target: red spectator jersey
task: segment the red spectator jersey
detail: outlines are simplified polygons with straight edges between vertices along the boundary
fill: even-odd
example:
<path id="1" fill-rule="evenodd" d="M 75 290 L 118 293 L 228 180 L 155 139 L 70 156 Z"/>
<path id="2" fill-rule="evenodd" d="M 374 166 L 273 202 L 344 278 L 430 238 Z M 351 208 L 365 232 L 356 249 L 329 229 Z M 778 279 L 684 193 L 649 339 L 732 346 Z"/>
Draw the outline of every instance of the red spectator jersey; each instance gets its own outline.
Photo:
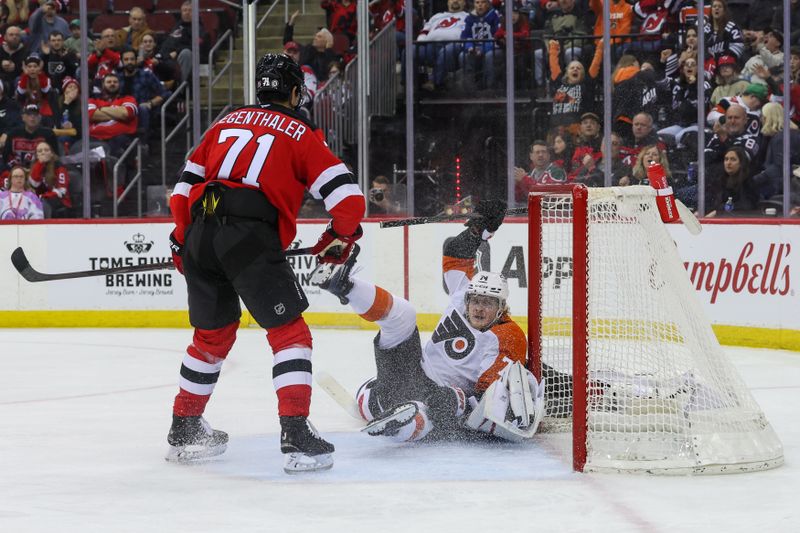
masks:
<path id="1" fill-rule="evenodd" d="M 122 96 L 113 100 L 109 100 L 93 98 L 89 99 L 88 107 L 90 122 L 90 137 L 101 140 L 106 140 L 121 135 L 127 134 L 131 135 L 135 134 L 138 126 L 138 108 L 134 97 L 130 96 Z M 124 122 L 116 120 L 110 120 L 102 122 L 91 122 L 92 117 L 98 109 L 111 106 L 124 106 L 128 113 L 128 120 Z"/>
<path id="2" fill-rule="evenodd" d="M 266 104 L 259 106 L 247 106 L 228 113 L 207 131 L 201 143 L 188 158 L 181 179 L 174 189 L 170 204 L 176 224 L 176 238 L 183 243 L 183 232 L 190 222 L 190 206 L 202 196 L 206 184 L 211 180 L 220 180 L 232 187 L 251 187 L 260 189 L 279 213 L 278 230 L 284 249 L 292 242 L 296 233 L 296 220 L 306 189 L 314 198 L 323 200 L 326 210 L 333 216 L 333 230 L 342 235 L 350 235 L 355 232 L 365 212 L 365 199 L 351 172 L 328 148 L 321 132 L 300 114 L 277 104 Z"/>
<path id="3" fill-rule="evenodd" d="M 43 198 L 54 197 L 59 197 L 63 205 L 67 207 L 72 207 L 71 198 L 68 191 L 69 183 L 69 175 L 65 167 L 61 166 L 57 166 L 54 170 L 55 176 L 55 180 L 52 186 L 48 185 L 44 179 L 45 167 L 40 161 L 35 161 L 31 168 L 29 181 L 37 195 Z"/>

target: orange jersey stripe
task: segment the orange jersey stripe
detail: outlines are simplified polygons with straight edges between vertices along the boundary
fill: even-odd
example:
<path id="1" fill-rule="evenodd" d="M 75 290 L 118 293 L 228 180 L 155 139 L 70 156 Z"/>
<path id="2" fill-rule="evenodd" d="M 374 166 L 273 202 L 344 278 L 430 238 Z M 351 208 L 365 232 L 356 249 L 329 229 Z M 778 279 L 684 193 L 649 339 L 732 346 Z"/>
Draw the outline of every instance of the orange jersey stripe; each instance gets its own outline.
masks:
<path id="1" fill-rule="evenodd" d="M 523 332 L 519 326 L 506 315 L 500 323 L 491 328 L 491 332 L 497 336 L 498 340 L 498 353 L 497 357 L 490 367 L 480 376 L 475 386 L 475 391 L 480 392 L 485 391 L 498 377 L 499 372 L 507 365 L 506 359 L 513 361 L 517 361 L 525 365 L 527 358 L 527 341 Z"/>
<path id="2" fill-rule="evenodd" d="M 443 256 L 443 272 L 447 272 L 453 270 L 458 270 L 462 271 L 471 279 L 474 273 L 474 268 L 475 258 L 458 258 L 446 256 Z"/>
<path id="3" fill-rule="evenodd" d="M 385 317 L 389 312 L 392 306 L 393 299 L 392 294 L 380 287 L 376 286 L 376 293 L 374 302 L 368 311 L 360 315 L 363 319 L 371 322 L 375 322 Z"/>

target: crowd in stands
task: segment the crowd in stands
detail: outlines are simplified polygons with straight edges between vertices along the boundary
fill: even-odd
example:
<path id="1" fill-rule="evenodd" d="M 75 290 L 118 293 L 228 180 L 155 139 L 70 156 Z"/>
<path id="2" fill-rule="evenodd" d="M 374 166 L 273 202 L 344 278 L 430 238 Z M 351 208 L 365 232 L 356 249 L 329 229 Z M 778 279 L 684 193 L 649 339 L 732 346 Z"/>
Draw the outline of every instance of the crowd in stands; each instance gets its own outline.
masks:
<path id="1" fill-rule="evenodd" d="M 186 81 L 191 71 L 191 26 L 192 4 L 187 0 L 138 0 L 134 2 L 115 2 L 125 10 L 114 13 L 114 2 L 98 0 L 88 2 L 91 31 L 81 30 L 77 2 L 66 0 L 1 0 L 0 5 L 0 191 L 0 219 L 75 216 L 70 171 L 60 161 L 81 151 L 81 91 L 88 92 L 89 136 L 93 146 L 98 143 L 110 158 L 91 170 L 102 175 L 108 188 L 109 161 L 118 156 L 137 138 L 142 142 L 144 156 L 148 154 L 155 126 L 154 114 L 182 81 Z M 201 19 L 200 46 L 201 58 L 206 58 L 214 36 L 205 30 Z M 80 68 L 88 67 L 89 88 L 80 87 Z M 89 55 L 84 63 L 80 58 L 81 41 L 86 41 Z"/>
<path id="2" fill-rule="evenodd" d="M 530 144 L 530 167 L 516 169 L 517 198 L 522 199 L 531 183 L 576 181 L 598 186 L 603 184 L 602 62 L 612 62 L 612 185 L 647 184 L 646 163 L 659 160 L 670 172 L 674 187 L 686 204 L 698 209 L 697 164 L 698 107 L 703 108 L 705 137 L 706 213 L 747 212 L 782 203 L 782 104 L 788 100 L 795 130 L 800 113 L 800 5 L 791 0 L 791 89 L 786 91 L 783 78 L 783 3 L 779 0 L 760 0 L 729 7 L 726 0 L 707 1 L 702 19 L 705 64 L 698 64 L 698 8 L 692 0 L 609 0 L 611 58 L 603 58 L 603 0 L 515 0 L 511 7 L 517 94 L 531 94 L 537 105 L 546 106 L 546 135 Z M 432 98 L 457 94 L 465 97 L 505 93 L 506 9 L 503 0 L 430 0 L 414 4 L 413 33 L 416 89 Z M 287 26 L 283 42 L 300 52 L 300 62 L 320 85 L 327 78 L 326 67 L 337 54 L 347 62 L 356 36 L 356 7 L 353 1 L 323 0 L 321 5 L 328 13 L 329 29 L 322 29 L 307 46 L 292 41 L 294 15 Z M 400 62 L 405 69 L 405 1 L 381 0 L 370 5 L 373 34 L 395 19 Z M 800 135 L 792 132 L 791 165 L 800 165 Z M 792 206 L 800 205 L 800 180 L 793 177 Z M 770 124 L 762 109 L 775 105 Z M 702 96 L 698 96 L 698 77 L 703 81 Z M 333 45 L 343 38 L 345 46 Z"/>

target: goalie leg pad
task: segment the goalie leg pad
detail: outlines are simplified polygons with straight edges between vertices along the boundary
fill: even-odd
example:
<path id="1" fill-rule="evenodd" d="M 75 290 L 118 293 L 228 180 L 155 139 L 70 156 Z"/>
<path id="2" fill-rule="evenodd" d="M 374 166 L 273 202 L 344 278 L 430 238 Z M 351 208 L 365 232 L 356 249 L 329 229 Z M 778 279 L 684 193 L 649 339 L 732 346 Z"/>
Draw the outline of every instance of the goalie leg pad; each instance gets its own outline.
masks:
<path id="1" fill-rule="evenodd" d="M 467 427 L 511 441 L 521 441 L 531 438 L 535 433 L 544 414 L 544 382 L 537 382 L 534 376 L 519 363 L 514 362 L 501 371 L 499 379 L 492 383 L 466 421 Z"/>
<path id="2" fill-rule="evenodd" d="M 364 427 L 361 431 L 373 436 L 386 436 L 398 442 L 409 442 L 421 440 L 434 428 L 428 416 L 425 405 L 420 402 L 408 402 L 393 409 Z"/>

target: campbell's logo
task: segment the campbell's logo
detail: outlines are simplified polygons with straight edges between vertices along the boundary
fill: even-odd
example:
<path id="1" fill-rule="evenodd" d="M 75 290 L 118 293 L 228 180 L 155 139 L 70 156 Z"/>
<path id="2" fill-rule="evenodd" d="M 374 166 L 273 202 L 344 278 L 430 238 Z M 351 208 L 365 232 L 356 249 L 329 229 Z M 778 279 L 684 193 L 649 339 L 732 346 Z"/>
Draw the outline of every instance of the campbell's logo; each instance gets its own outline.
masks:
<path id="1" fill-rule="evenodd" d="M 727 292 L 769 295 L 787 295 L 791 289 L 790 268 L 786 261 L 791 251 L 791 243 L 770 243 L 765 261 L 753 261 L 749 259 L 755 248 L 753 242 L 747 242 L 743 247 L 735 263 L 729 262 L 725 257 L 717 261 L 709 261 L 685 262 L 684 265 L 696 290 L 710 292 L 710 302 L 715 303 L 719 294 Z"/>

